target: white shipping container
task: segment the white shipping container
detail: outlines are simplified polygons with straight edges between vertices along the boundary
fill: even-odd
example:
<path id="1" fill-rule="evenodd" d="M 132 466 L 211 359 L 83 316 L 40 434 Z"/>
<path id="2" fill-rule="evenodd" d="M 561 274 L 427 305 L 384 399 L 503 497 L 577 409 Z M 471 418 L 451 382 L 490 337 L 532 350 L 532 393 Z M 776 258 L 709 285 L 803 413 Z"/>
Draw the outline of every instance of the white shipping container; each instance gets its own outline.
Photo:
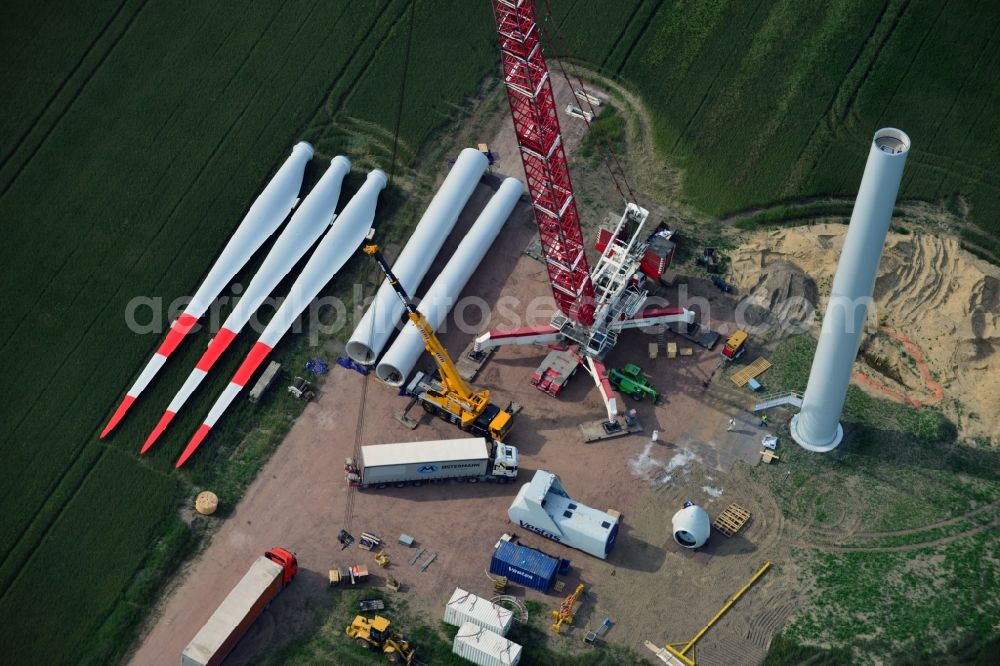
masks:
<path id="1" fill-rule="evenodd" d="M 502 636 L 506 636 L 511 626 L 513 619 L 513 612 L 488 600 L 457 587 L 445 608 L 444 621 L 449 624 L 459 626 L 469 622 L 490 630 Z"/>
<path id="2" fill-rule="evenodd" d="M 522 646 L 513 642 L 494 632 L 469 622 L 465 622 L 460 628 L 453 643 L 453 653 L 480 666 L 515 666 L 520 662 Z"/>

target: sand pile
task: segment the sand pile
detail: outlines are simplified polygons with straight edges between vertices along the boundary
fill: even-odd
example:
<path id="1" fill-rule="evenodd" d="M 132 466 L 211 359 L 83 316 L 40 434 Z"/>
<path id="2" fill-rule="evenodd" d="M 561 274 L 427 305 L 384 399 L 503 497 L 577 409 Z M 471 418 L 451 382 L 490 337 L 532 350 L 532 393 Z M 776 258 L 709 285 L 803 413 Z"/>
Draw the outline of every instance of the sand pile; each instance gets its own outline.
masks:
<path id="1" fill-rule="evenodd" d="M 818 299 L 818 289 L 815 281 L 794 263 L 778 260 L 767 264 L 758 270 L 756 283 L 746 290 L 738 283 L 746 297 L 744 311 L 746 322 L 752 327 L 775 325 L 783 322 L 798 327 L 804 326 L 808 328 L 812 321 Z"/>
<path id="2" fill-rule="evenodd" d="M 907 235 L 889 233 L 875 288 L 875 305 L 869 315 L 869 326 L 882 328 L 876 339 L 862 341 L 863 348 L 870 352 L 856 361 L 856 370 L 870 377 L 884 374 L 884 384 L 919 404 L 935 402 L 933 382 L 940 383 L 944 396 L 939 403 L 968 437 L 987 435 L 1000 442 L 1000 406 L 995 397 L 1000 394 L 1000 270 L 962 250 L 955 238 L 916 233 Z M 847 226 L 829 224 L 752 233 L 732 255 L 732 282 L 757 305 L 780 310 L 789 299 L 800 309 L 803 301 L 815 301 L 818 292 L 820 309 L 825 306 Z M 930 382 L 922 382 L 914 350 L 926 360 Z M 806 318 L 802 312 L 801 319 L 817 333 L 820 318 Z M 906 341 L 917 347 L 907 350 Z"/>

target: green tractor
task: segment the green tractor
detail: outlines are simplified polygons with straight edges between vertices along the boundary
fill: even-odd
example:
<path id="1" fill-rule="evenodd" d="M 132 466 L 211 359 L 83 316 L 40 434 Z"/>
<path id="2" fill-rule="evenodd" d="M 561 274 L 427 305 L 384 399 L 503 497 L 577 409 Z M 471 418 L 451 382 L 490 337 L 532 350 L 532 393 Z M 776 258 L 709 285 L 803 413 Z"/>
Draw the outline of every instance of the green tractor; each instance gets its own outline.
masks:
<path id="1" fill-rule="evenodd" d="M 608 378 L 613 387 L 629 395 L 637 401 L 641 401 L 648 395 L 655 404 L 659 398 L 659 394 L 646 378 L 640 367 L 629 362 L 621 370 L 615 369 L 610 370 Z"/>

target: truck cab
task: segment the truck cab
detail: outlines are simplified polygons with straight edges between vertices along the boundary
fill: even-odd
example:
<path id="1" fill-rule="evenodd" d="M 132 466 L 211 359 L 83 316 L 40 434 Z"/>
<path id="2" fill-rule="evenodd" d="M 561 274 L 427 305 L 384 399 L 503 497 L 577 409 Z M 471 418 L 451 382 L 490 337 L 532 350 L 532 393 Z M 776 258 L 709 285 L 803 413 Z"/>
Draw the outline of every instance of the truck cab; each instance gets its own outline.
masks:
<path id="1" fill-rule="evenodd" d="M 494 444 L 491 474 L 504 484 L 514 480 L 518 476 L 519 457 L 519 453 L 516 447 L 499 442 Z"/>
<path id="2" fill-rule="evenodd" d="M 298 570 L 297 560 L 295 554 L 283 548 L 277 547 L 265 552 L 264 556 L 268 559 L 274 562 L 283 568 L 281 583 L 283 589 L 289 583 L 296 574 Z"/>
<path id="3" fill-rule="evenodd" d="M 498 442 L 502 441 L 509 432 L 513 423 L 512 415 L 510 409 L 502 410 L 494 404 L 490 403 L 486 408 L 477 421 L 474 431 L 481 436 L 486 436 L 493 440 Z"/>
<path id="4" fill-rule="evenodd" d="M 729 337 L 721 353 L 724 360 L 729 361 L 737 360 L 746 350 L 746 344 L 748 337 L 748 333 L 744 330 L 737 330 Z"/>

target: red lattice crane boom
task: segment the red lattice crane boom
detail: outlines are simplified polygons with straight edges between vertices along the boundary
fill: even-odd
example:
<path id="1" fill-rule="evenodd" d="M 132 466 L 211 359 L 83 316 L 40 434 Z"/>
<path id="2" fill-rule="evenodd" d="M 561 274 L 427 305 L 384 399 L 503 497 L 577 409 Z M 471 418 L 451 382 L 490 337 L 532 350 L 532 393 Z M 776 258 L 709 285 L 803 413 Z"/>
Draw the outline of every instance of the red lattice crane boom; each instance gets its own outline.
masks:
<path id="1" fill-rule="evenodd" d="M 540 42 L 534 0 L 492 0 L 499 38 L 506 91 L 539 233 L 541 246 L 557 306 L 567 317 L 585 326 L 593 325 L 595 293 L 591 278 L 571 180 L 561 136 L 556 104 Z"/>

